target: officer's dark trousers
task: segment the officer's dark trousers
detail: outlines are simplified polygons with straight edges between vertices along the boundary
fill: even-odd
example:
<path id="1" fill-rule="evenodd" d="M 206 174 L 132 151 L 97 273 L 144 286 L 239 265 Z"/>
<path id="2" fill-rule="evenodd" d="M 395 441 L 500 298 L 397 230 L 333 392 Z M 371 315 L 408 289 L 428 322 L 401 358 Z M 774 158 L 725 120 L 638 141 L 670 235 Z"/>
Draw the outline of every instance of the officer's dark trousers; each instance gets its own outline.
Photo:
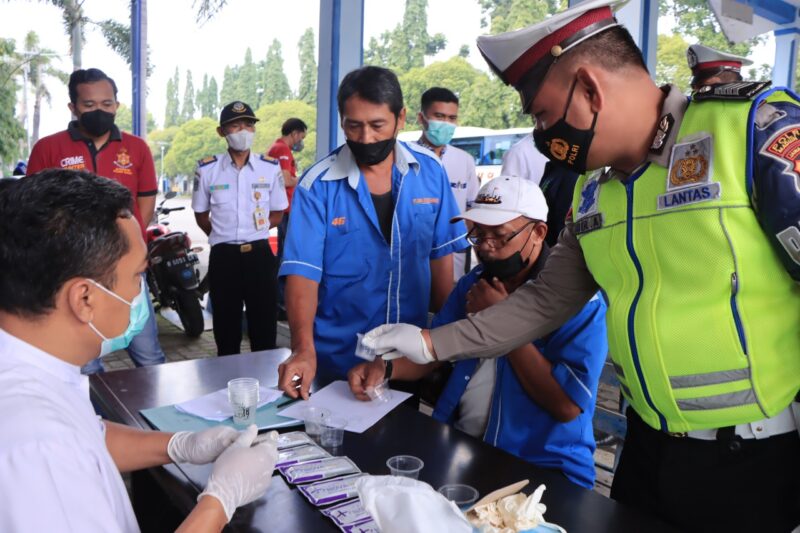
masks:
<path id="1" fill-rule="evenodd" d="M 242 310 L 245 303 L 251 351 L 270 349 L 275 348 L 276 336 L 276 260 L 266 240 L 251 242 L 251 251 L 243 251 L 242 245 L 224 244 L 214 245 L 211 249 L 209 263 L 209 286 L 213 312 L 213 332 L 219 355 L 239 354 L 242 337 Z"/>
<path id="2" fill-rule="evenodd" d="M 789 532 L 800 523 L 800 437 L 796 431 L 760 440 L 731 437 L 710 441 L 670 436 L 647 426 L 630 407 L 627 412 L 628 428 L 621 459 L 614 477 L 611 493 L 612 498 L 655 515 L 683 531 L 696 532 Z"/>

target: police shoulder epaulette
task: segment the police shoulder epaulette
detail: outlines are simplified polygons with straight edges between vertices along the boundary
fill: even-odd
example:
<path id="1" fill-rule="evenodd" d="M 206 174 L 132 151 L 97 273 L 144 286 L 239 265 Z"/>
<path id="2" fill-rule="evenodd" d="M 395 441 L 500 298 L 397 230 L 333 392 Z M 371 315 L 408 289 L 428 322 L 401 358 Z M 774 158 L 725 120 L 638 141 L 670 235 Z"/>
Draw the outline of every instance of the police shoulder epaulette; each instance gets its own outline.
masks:
<path id="1" fill-rule="evenodd" d="M 750 100 L 771 85 L 771 81 L 744 81 L 740 82 L 736 82 L 703 86 L 693 92 L 692 97 L 694 101 L 715 100 Z"/>
<path id="2" fill-rule="evenodd" d="M 274 164 L 278 164 L 279 162 L 277 159 L 263 154 L 259 156 L 262 161 L 263 161 Z"/>
<path id="3" fill-rule="evenodd" d="M 213 155 L 198 160 L 198 167 L 202 167 L 214 162 L 217 161 L 217 156 Z"/>

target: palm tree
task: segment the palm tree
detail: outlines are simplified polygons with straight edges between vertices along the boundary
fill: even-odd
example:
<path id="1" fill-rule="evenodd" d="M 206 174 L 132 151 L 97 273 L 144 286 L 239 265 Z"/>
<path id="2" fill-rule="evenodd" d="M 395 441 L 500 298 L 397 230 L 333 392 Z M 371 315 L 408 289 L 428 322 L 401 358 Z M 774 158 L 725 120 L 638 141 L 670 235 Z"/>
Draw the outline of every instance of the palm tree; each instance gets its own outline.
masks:
<path id="1" fill-rule="evenodd" d="M 41 104 L 43 99 L 51 104 L 51 94 L 45 82 L 46 77 L 58 78 L 63 84 L 68 84 L 68 74 L 52 66 L 52 58 L 56 56 L 55 51 L 39 47 L 39 36 L 31 30 L 25 37 L 25 55 L 28 59 L 27 71 L 30 90 L 33 94 L 34 98 L 33 118 L 32 123 L 31 146 L 38 142 L 41 111 Z"/>
<path id="2" fill-rule="evenodd" d="M 82 47 L 85 40 L 85 35 L 84 26 L 87 21 L 83 11 L 83 4 L 85 0 L 44 0 L 58 8 L 62 11 L 62 20 L 64 25 L 65 31 L 69 37 L 73 64 L 73 71 L 81 69 L 82 63 Z"/>

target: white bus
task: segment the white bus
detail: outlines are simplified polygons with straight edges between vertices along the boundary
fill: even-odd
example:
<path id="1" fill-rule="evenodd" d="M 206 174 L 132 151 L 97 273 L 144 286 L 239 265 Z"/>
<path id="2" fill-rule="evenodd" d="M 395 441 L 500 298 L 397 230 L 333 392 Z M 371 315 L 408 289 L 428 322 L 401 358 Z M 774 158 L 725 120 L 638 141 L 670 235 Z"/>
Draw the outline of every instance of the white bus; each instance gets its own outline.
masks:
<path id="1" fill-rule="evenodd" d="M 515 128 L 499 130 L 478 127 L 458 126 L 450 144 L 468 152 L 475 159 L 476 169 L 480 182 L 491 179 L 500 174 L 503 156 L 514 144 L 527 135 L 531 135 L 533 127 L 527 128 Z M 401 132 L 398 136 L 399 140 L 407 142 L 419 140 L 422 131 Z"/>

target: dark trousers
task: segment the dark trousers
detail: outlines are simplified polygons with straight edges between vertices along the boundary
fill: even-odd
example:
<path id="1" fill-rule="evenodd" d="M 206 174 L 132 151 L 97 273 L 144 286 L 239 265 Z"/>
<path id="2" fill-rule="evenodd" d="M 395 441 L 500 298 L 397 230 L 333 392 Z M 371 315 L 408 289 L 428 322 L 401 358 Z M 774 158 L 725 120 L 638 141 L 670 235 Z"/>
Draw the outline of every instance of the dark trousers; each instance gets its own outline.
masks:
<path id="1" fill-rule="evenodd" d="M 669 436 L 646 425 L 630 407 L 627 411 L 628 427 L 619 465 L 614 476 L 611 497 L 620 502 L 636 507 L 686 531 L 706 532 L 725 531 L 789 532 L 800 523 L 800 437 L 796 431 L 760 440 L 732 437 L 710 441 Z"/>
<path id="2" fill-rule="evenodd" d="M 282 219 L 278 226 L 278 249 L 276 275 L 277 277 L 277 269 L 279 268 L 283 258 L 284 245 L 288 229 L 290 212 L 286 211 L 283 215 Z M 285 310 L 285 278 L 277 279 L 278 287 L 277 301 L 279 308 Z"/>
<path id="3" fill-rule="evenodd" d="M 266 240 L 251 242 L 251 251 L 242 251 L 241 245 L 225 244 L 214 245 L 211 249 L 209 261 L 209 287 L 213 310 L 213 332 L 219 355 L 239 354 L 242 337 L 242 310 L 245 303 L 251 351 L 255 351 L 275 348 L 277 323 L 276 310 L 276 260 Z"/>

